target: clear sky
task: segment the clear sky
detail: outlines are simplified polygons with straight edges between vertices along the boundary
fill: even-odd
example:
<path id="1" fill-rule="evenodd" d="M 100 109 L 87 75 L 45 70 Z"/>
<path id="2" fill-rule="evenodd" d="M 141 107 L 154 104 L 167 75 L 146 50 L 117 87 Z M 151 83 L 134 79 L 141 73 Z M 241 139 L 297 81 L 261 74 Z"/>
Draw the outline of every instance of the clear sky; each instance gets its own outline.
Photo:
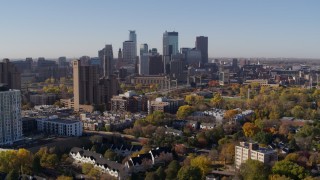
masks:
<path id="1" fill-rule="evenodd" d="M 194 47 L 195 37 L 200 35 L 209 36 L 209 57 L 287 57 L 320 58 L 320 0 L 179 0 L 0 0 L 0 58 L 20 58 L 31 57 L 36 58 L 41 56 L 49 58 L 56 58 L 60 56 L 66 56 L 70 58 L 79 57 L 83 55 L 97 56 L 97 51 L 103 48 L 105 44 L 112 44 L 116 56 L 118 48 L 122 47 L 122 42 L 128 39 L 129 30 L 136 30 L 138 45 L 142 43 L 148 43 L 149 48 L 155 47 L 162 53 L 162 35 L 165 30 L 179 32 L 179 47 Z"/>

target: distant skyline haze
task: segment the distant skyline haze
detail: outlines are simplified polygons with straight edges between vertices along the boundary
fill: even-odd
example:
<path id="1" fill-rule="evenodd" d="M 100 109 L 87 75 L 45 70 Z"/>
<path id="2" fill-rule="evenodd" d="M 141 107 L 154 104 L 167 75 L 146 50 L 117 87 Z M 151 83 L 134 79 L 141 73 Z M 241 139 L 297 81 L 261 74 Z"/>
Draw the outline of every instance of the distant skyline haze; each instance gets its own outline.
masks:
<path id="1" fill-rule="evenodd" d="M 128 39 L 129 30 L 135 30 L 137 37 L 137 45 L 148 43 L 149 49 L 156 48 L 162 53 L 162 36 L 165 31 L 175 31 L 179 33 L 179 47 L 195 47 L 196 36 L 208 36 L 209 58 L 216 57 L 282 57 L 305 58 L 320 58 L 320 10 L 320 1 L 316 0 L 303 1 L 299 0 L 270 0 L 266 1 L 246 0 L 230 0 L 226 1 L 208 0 L 194 1 L 190 0 L 178 1 L 163 0 L 159 1 L 155 0 L 123 1 L 99 0 L 92 1 L 84 0 L 57 0 L 53 1 L 33 0 L 13 0 L 8 1 L 0 0 L 0 58 L 21 59 L 28 57 L 36 58 L 40 57 L 55 58 L 62 56 L 69 58 L 77 58 L 84 55 L 97 57 L 99 51 L 107 44 L 112 44 L 114 55 L 122 47 L 122 43 Z"/>

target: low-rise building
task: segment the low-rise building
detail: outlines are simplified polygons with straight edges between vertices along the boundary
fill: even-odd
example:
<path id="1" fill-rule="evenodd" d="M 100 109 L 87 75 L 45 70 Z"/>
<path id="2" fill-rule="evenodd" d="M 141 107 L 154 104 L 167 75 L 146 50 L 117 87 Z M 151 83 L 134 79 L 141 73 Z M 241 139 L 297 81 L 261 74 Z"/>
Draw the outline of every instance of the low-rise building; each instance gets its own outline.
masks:
<path id="1" fill-rule="evenodd" d="M 50 94 L 38 94 L 30 95 L 30 102 L 34 104 L 35 105 L 51 105 L 55 103 L 57 98 L 56 94 L 48 93 Z"/>
<path id="2" fill-rule="evenodd" d="M 150 114 L 154 111 L 159 111 L 167 113 L 176 113 L 180 106 L 181 106 L 184 104 L 184 100 L 182 99 L 169 99 L 165 97 L 160 97 L 158 98 L 157 98 L 153 101 L 148 101 L 148 113 Z"/>
<path id="3" fill-rule="evenodd" d="M 113 96 L 111 99 L 111 111 L 118 112 L 124 112 L 126 111 L 134 113 L 137 112 L 143 111 L 147 111 L 147 99 L 145 96 L 141 96 L 137 95 L 134 91 L 128 91 L 127 93 L 121 94 L 117 96 Z"/>
<path id="4" fill-rule="evenodd" d="M 101 154 L 86 150 L 77 147 L 73 147 L 75 148 L 72 148 L 69 154 L 71 158 L 72 158 L 78 163 L 88 163 L 92 164 L 100 170 L 101 172 L 109 174 L 109 175 L 121 180 L 122 179 L 126 179 L 128 175 L 127 170 L 126 172 L 125 166 L 119 163 L 105 159 Z"/>
<path id="5" fill-rule="evenodd" d="M 267 148 L 263 148 L 258 145 L 260 144 L 254 143 L 240 142 L 240 145 L 236 146 L 235 147 L 235 165 L 237 169 L 239 169 L 242 163 L 249 159 L 257 160 L 265 164 L 272 164 L 276 161 L 278 160 L 277 152 L 275 150 Z"/>
<path id="6" fill-rule="evenodd" d="M 46 118 L 36 119 L 37 123 L 37 130 L 44 133 L 49 134 L 63 136 L 81 136 L 83 131 L 82 121 L 81 123 L 81 121 L 65 119 L 61 119 L 56 117 L 49 117 L 51 118 Z"/>

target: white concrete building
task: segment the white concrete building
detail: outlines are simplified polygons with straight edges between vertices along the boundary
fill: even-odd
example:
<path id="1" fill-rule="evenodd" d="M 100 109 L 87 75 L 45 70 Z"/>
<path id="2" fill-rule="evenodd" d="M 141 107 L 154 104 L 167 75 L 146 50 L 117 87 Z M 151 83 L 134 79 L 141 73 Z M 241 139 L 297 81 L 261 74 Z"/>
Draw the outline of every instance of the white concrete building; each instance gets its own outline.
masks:
<path id="1" fill-rule="evenodd" d="M 240 144 L 239 146 L 235 146 L 235 165 L 237 169 L 239 169 L 242 163 L 249 159 L 256 160 L 266 164 L 271 164 L 278 160 L 277 152 L 275 150 L 267 148 L 262 148 L 256 143 L 252 143 L 240 142 Z"/>
<path id="2" fill-rule="evenodd" d="M 37 130 L 45 133 L 50 134 L 64 136 L 81 136 L 83 131 L 83 126 L 81 121 L 73 120 L 61 119 L 54 117 L 53 118 L 49 118 L 37 119 Z"/>
<path id="3" fill-rule="evenodd" d="M 5 86 L 1 85 L 3 86 L 0 86 L 0 145 L 11 144 L 14 142 L 22 139 L 22 131 L 21 110 L 21 95 L 20 90 L 15 90 L 9 89 Z"/>

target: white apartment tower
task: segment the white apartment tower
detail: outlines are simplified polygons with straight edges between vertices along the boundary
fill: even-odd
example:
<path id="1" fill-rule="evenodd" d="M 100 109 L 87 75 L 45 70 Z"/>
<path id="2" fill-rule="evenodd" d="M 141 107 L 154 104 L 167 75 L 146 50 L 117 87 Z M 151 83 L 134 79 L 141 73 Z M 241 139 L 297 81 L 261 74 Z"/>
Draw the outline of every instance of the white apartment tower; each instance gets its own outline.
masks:
<path id="1" fill-rule="evenodd" d="M 20 90 L 16 90 L 8 89 L 8 87 L 4 85 L 0 85 L 0 145 L 12 144 L 14 142 L 22 139 L 22 132 L 21 111 L 21 95 Z"/>

